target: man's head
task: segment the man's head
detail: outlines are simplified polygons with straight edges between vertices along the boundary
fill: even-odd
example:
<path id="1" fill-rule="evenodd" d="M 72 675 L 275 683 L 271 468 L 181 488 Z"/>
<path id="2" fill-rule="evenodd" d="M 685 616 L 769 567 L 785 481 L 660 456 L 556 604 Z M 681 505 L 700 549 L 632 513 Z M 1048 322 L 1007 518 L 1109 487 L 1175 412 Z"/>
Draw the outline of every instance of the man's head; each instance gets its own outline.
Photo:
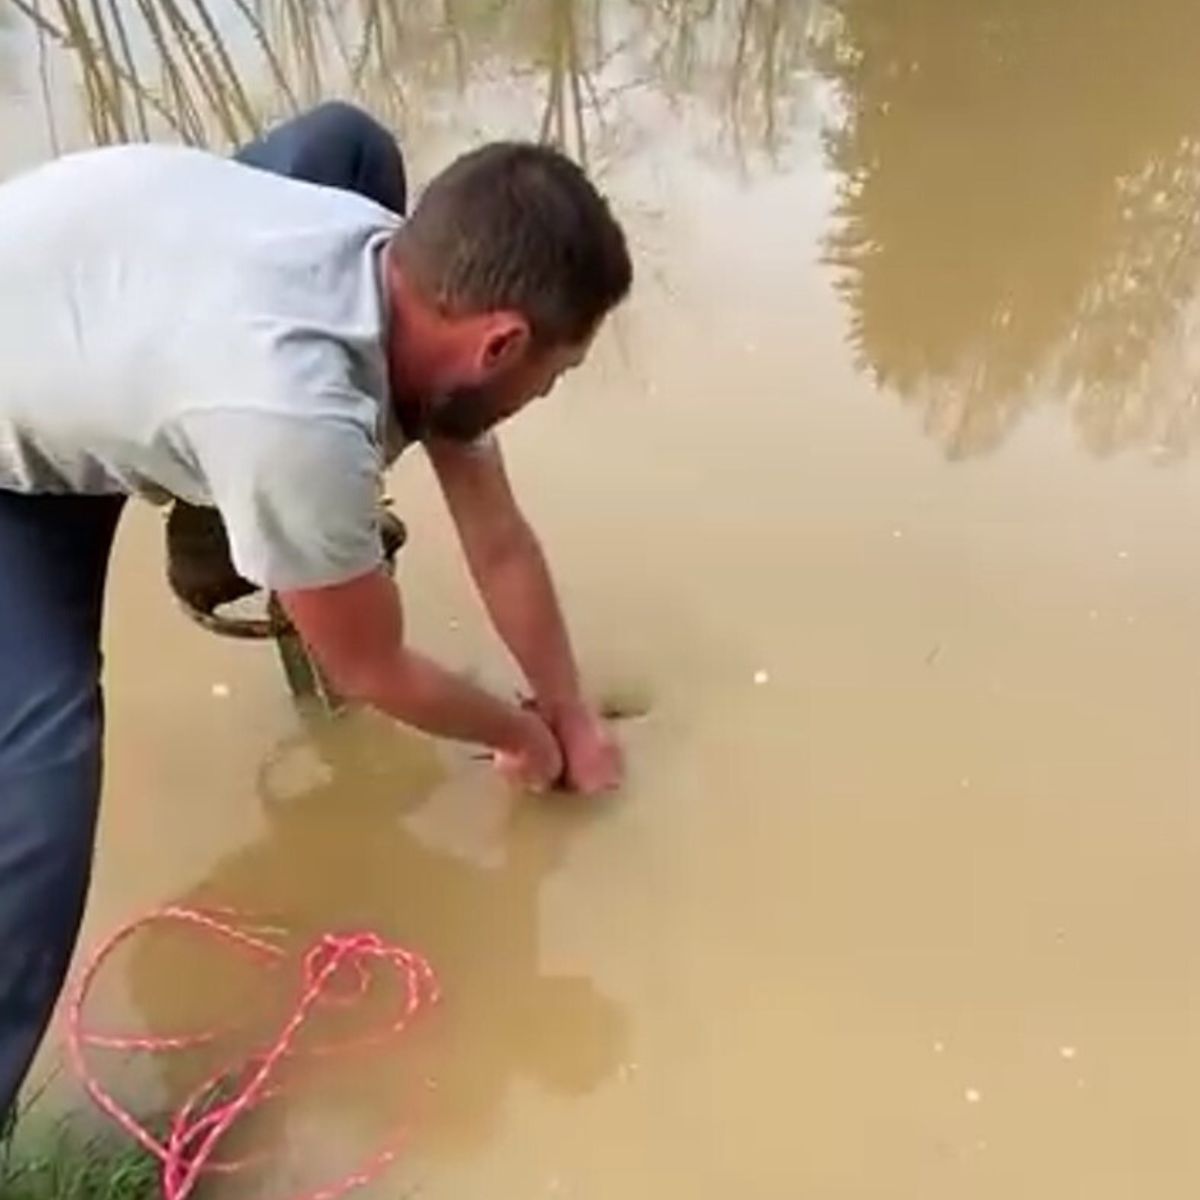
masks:
<path id="1" fill-rule="evenodd" d="M 400 407 L 416 406 L 420 432 L 469 441 L 549 391 L 559 376 L 582 361 L 603 318 L 624 299 L 632 283 L 632 268 L 624 235 L 602 198 L 577 165 L 552 148 L 524 143 L 494 143 L 463 156 L 432 181 L 392 244 L 392 296 L 396 314 L 391 356 Z"/>

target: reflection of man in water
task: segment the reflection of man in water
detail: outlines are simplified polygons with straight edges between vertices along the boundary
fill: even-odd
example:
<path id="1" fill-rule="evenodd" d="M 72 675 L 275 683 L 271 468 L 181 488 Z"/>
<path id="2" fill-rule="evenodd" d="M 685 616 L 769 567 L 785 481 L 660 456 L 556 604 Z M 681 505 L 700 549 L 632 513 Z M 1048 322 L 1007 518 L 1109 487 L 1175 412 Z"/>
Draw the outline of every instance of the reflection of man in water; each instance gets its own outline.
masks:
<path id="1" fill-rule="evenodd" d="M 409 740 L 384 737 L 375 722 L 364 717 L 335 722 L 291 747 L 302 756 L 314 748 L 320 758 L 316 782 L 301 789 L 284 786 L 290 755 L 282 753 L 262 775 L 260 790 L 269 827 L 265 836 L 228 856 L 175 902 L 190 907 L 229 906 L 249 914 L 268 904 L 302 939 L 327 927 L 332 913 L 342 925 L 372 929 L 428 954 L 446 991 L 443 1008 L 391 1054 L 385 1047 L 370 1060 L 348 1059 L 352 1086 L 340 1088 L 340 1062 L 323 1073 L 319 1090 L 297 1083 L 295 1098 L 302 1104 L 320 1090 L 357 1129 L 352 1135 L 370 1144 L 372 1120 L 392 1121 L 408 1103 L 415 1109 L 425 1151 L 450 1153 L 476 1147 L 488 1137 L 510 1084 L 524 1076 L 570 1096 L 590 1090 L 619 1065 L 627 1034 L 623 1012 L 585 977 L 545 975 L 539 969 L 539 895 L 543 879 L 556 862 L 571 823 L 566 813 L 517 811 L 505 840 L 505 859 L 497 866 L 483 866 L 421 840 L 403 822 L 405 809 L 424 800 L 430 781 Z M 263 994 L 259 971 L 243 974 L 235 957 L 219 947 L 212 962 L 230 968 L 205 989 L 174 986 L 209 950 L 168 928 L 160 939 L 149 932 L 133 941 L 125 978 L 148 1031 L 162 1036 L 218 1024 L 231 1013 L 242 1016 L 236 987 L 244 979 Z M 163 1055 L 157 1062 L 172 1097 L 184 1096 L 214 1065 L 204 1054 Z M 267 1108 L 252 1136 L 257 1149 L 281 1113 Z M 413 1099 L 414 1083 L 429 1074 L 437 1089 Z M 354 1012 L 355 1029 L 382 1018 Z M 316 1014 L 320 1036 L 329 1036 L 328 1015 Z M 289 995 L 297 967 L 292 961 L 282 994 Z"/>
<path id="2" fill-rule="evenodd" d="M 0 1110 L 7 1111 L 47 1021 L 77 933 L 89 868 L 101 771 L 100 616 L 108 555 L 125 496 L 132 492 L 218 510 L 237 577 L 274 592 L 341 692 L 428 733 L 490 746 L 511 779 L 541 789 L 563 776 L 581 791 L 601 791 L 620 780 L 616 743 L 584 695 L 545 559 L 512 494 L 492 428 L 550 390 L 559 376 L 583 360 L 601 322 L 629 291 L 631 268 L 623 233 L 582 171 L 552 149 L 497 143 L 462 157 L 433 181 L 407 220 L 405 171 L 394 141 L 363 114 L 338 104 L 316 110 L 243 152 L 241 165 L 188 148 L 128 145 L 65 158 L 0 186 L 0 364 Z M 537 701 L 536 714 L 493 697 L 406 646 L 400 597 L 381 566 L 380 472 L 410 442 L 422 442 L 439 478 L 471 568 L 496 628 L 522 667 Z"/>

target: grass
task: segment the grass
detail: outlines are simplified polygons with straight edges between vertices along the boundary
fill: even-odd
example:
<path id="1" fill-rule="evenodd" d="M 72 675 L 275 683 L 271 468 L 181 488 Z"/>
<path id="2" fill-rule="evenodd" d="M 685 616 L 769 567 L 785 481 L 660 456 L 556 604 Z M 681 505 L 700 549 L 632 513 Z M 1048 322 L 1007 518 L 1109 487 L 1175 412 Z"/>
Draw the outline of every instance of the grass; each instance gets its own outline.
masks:
<path id="1" fill-rule="evenodd" d="M 110 1137 L 85 1134 L 70 1121 L 62 1121 L 42 1130 L 6 1134 L 0 1147 L 0 1200 L 155 1200 L 159 1196 L 157 1163 L 137 1147 Z"/>

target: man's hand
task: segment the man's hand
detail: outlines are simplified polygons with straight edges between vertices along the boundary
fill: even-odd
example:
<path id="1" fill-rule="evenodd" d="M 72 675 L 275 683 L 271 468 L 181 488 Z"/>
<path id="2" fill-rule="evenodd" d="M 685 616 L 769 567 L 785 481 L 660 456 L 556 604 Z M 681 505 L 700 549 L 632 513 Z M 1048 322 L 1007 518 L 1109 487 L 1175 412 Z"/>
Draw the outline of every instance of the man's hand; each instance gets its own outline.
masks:
<path id="1" fill-rule="evenodd" d="M 564 771 L 563 753 L 556 737 L 540 715 L 529 711 L 524 714 L 522 746 L 517 749 L 497 752 L 495 756 L 496 768 L 513 785 L 535 792 L 544 792 L 557 785 L 563 777 Z"/>
<path id="2" fill-rule="evenodd" d="M 565 782 L 570 789 L 586 795 L 593 795 L 613 790 L 622 784 L 624 773 L 623 755 L 619 744 L 609 725 L 600 714 L 584 704 L 567 706 L 549 717 L 551 727 L 557 736 L 565 762 Z"/>

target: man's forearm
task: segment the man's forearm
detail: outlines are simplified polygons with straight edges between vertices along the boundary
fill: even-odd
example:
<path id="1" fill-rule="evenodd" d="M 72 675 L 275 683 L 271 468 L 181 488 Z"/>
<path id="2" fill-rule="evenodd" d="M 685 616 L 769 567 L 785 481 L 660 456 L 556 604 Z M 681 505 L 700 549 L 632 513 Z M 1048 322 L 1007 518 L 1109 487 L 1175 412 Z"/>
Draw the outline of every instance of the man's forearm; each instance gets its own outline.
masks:
<path id="1" fill-rule="evenodd" d="M 403 611 L 400 595 L 392 580 L 378 570 L 372 570 L 342 584 L 280 593 L 284 608 L 333 683 L 346 698 L 368 704 L 401 721 L 433 735 L 484 745 L 498 750 L 519 752 L 529 741 L 529 715 L 491 695 L 405 645 Z"/>
<path id="2" fill-rule="evenodd" d="M 581 686 L 578 668 L 549 568 L 537 538 L 528 525 L 523 525 L 519 535 L 512 538 L 503 551 L 472 565 L 476 582 L 495 628 L 519 664 L 544 713 L 550 715 L 581 702 Z"/>
<path id="3" fill-rule="evenodd" d="M 402 722 L 432 735 L 486 746 L 499 750 L 510 750 L 522 742 L 522 714 L 515 706 L 507 704 L 420 654 L 405 650 L 393 658 L 374 667 L 363 677 L 346 681 L 346 690 L 350 698 L 367 704 Z"/>

